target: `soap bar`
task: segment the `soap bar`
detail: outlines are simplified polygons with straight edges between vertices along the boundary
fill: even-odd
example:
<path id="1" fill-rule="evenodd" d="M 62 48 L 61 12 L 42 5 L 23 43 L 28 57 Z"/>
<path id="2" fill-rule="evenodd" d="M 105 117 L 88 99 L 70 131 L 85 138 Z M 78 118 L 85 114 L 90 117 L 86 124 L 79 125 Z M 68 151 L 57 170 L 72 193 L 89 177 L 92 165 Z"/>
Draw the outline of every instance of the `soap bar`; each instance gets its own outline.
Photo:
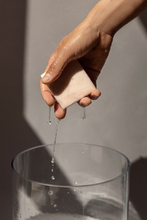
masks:
<path id="1" fill-rule="evenodd" d="M 62 73 L 59 78 L 49 85 L 48 86 L 55 98 L 62 108 L 63 109 L 67 108 L 68 107 L 74 103 L 78 101 L 82 98 L 88 95 L 94 90 L 96 89 L 94 85 L 89 77 L 85 71 L 77 60 L 73 60 L 75 61 L 72 61 L 67 65 Z"/>

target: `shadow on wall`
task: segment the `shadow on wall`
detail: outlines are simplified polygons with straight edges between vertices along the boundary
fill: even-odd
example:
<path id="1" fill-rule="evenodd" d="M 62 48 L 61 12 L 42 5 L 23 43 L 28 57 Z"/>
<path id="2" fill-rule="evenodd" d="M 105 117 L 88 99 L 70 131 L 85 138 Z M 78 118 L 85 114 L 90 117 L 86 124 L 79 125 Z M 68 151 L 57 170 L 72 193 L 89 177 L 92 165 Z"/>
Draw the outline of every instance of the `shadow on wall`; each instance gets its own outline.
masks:
<path id="1" fill-rule="evenodd" d="M 130 199 L 134 206 L 136 210 L 139 214 L 141 218 L 141 220 L 146 220 L 147 218 L 147 179 L 147 159 L 142 158 L 140 159 L 131 165 L 130 174 Z M 146 9 L 139 17 L 139 18 L 146 32 L 147 32 L 147 11 Z"/>
<path id="2" fill-rule="evenodd" d="M 139 17 L 139 18 L 143 25 L 145 30 L 146 30 L 147 33 L 147 10 L 145 10 Z"/>
<path id="3" fill-rule="evenodd" d="M 130 200 L 133 204 L 134 207 L 139 214 L 139 215 L 141 218 L 141 220 L 146 220 L 147 218 L 147 158 L 140 158 L 140 159 L 131 165 L 130 174 Z"/>
<path id="4" fill-rule="evenodd" d="M 0 171 L 1 174 L 0 185 L 1 194 L 0 199 L 0 204 L 2 204 L 0 207 L 1 219 L 6 220 L 11 219 L 11 210 L 12 202 L 11 198 L 12 180 L 12 173 L 10 164 L 13 157 L 19 152 L 25 149 L 36 145 L 40 145 L 41 142 L 29 126 L 23 117 L 23 72 L 24 50 L 25 26 L 26 9 L 26 5 L 27 1 L 23 0 L 19 1 L 15 0 L 14 1 L 8 0 L 7 1 L 3 0 L 0 5 L 0 74 L 1 78 L 0 83 L 0 91 L 1 97 L 0 101 L 1 107 L 1 112 L 0 117 L 1 127 L 0 136 L 1 134 L 0 164 L 1 162 Z"/>

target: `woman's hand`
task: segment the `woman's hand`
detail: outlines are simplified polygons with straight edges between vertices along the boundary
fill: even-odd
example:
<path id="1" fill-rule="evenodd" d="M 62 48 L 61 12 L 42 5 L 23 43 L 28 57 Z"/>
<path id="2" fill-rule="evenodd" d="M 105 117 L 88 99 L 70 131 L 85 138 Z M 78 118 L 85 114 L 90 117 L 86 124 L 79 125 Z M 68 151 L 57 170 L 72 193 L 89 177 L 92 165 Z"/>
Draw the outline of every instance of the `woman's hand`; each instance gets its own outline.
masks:
<path id="1" fill-rule="evenodd" d="M 55 114 L 57 118 L 61 119 L 65 117 L 66 111 L 61 108 L 59 104 L 55 101 L 53 96 L 47 85 L 51 83 L 58 78 L 67 64 L 72 60 L 78 59 L 78 60 L 96 86 L 96 81 L 99 74 L 104 64 L 109 53 L 110 47 L 112 42 L 112 38 L 110 35 L 103 33 L 99 33 L 90 26 L 87 20 L 85 20 L 68 35 L 62 39 L 57 48 L 51 56 L 48 62 L 47 66 L 45 70 L 46 73 L 44 77 L 40 80 L 40 84 L 41 92 L 43 98 L 49 106 L 55 106 Z M 89 105 L 91 103 L 91 99 L 96 99 L 101 95 L 100 91 L 96 89 L 87 97 L 83 97 L 79 102 L 80 105 L 85 106 Z"/>

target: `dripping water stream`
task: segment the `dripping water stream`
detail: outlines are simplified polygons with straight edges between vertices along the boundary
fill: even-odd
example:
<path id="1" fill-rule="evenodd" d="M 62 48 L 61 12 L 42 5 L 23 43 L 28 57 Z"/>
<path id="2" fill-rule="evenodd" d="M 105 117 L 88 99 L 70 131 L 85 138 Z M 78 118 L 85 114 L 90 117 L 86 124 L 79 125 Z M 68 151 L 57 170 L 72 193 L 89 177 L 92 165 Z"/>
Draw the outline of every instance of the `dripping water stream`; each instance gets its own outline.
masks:
<path id="1" fill-rule="evenodd" d="M 55 160 L 54 157 L 56 145 L 57 140 L 58 128 L 58 127 L 60 120 L 58 119 L 56 123 L 55 131 L 55 135 L 53 147 L 53 155 L 51 161 L 52 166 L 51 169 L 52 174 L 54 171 Z M 53 174 L 51 177 L 52 180 L 55 180 L 55 176 Z"/>
<path id="2" fill-rule="evenodd" d="M 83 107 L 83 115 L 82 119 L 86 119 L 86 107 Z"/>
<path id="3" fill-rule="evenodd" d="M 49 118 L 47 122 L 50 126 L 51 124 L 51 106 L 49 106 Z"/>
<path id="4" fill-rule="evenodd" d="M 56 145 L 57 139 L 58 129 L 60 120 L 58 119 L 56 123 L 55 130 L 55 136 L 53 146 L 53 153 L 51 161 L 52 166 L 51 169 L 52 174 L 54 171 L 55 160 L 54 157 Z M 50 124 L 51 124 L 51 107 L 49 107 L 49 119 L 47 123 Z M 83 120 L 86 119 L 86 107 L 84 107 L 83 110 L 83 117 L 82 118 Z M 52 180 L 55 180 L 55 176 L 53 174 L 51 177 Z"/>

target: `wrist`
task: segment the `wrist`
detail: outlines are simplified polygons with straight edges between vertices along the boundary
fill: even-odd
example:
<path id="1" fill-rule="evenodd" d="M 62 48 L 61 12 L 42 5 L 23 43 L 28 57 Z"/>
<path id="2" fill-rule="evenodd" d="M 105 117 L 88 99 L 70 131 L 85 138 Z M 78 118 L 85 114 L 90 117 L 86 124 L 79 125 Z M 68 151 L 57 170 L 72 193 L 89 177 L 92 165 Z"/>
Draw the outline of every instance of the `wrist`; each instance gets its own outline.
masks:
<path id="1" fill-rule="evenodd" d="M 147 1 L 145 0 L 100 0 L 95 7 L 91 10 L 86 19 L 88 20 L 90 26 L 96 31 L 98 35 L 103 32 L 103 33 L 111 35 L 113 37 L 116 32 L 123 26 L 139 15 L 141 12 L 147 8 Z"/>
<path id="2" fill-rule="evenodd" d="M 124 0 L 113 0 L 115 1 L 107 0 L 101 0 L 101 1 L 97 3 L 95 7 L 91 10 L 86 19 L 89 21 L 89 25 L 93 27 L 94 30 L 98 32 L 98 36 L 99 34 L 99 33 L 103 32 L 112 36 L 113 36 L 116 31 L 115 28 L 115 22 L 113 22 L 114 13 L 116 13 L 118 7 Z"/>

